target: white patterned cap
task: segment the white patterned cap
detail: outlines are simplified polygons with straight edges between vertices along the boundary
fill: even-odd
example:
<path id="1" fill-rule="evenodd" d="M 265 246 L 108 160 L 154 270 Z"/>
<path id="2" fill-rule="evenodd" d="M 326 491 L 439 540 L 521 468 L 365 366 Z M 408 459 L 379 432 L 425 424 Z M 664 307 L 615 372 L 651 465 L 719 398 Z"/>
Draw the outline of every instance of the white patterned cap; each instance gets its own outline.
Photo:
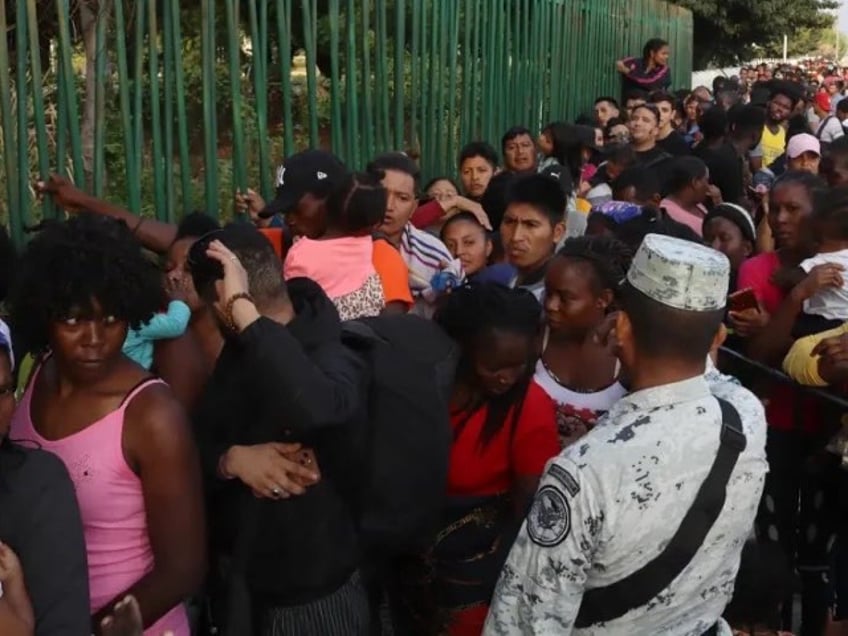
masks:
<path id="1" fill-rule="evenodd" d="M 658 234 L 647 234 L 633 260 L 627 275 L 629 284 L 655 301 L 677 309 L 702 312 L 718 310 L 725 307 L 729 284 L 730 264 L 725 255 L 708 247 L 693 242 Z"/>

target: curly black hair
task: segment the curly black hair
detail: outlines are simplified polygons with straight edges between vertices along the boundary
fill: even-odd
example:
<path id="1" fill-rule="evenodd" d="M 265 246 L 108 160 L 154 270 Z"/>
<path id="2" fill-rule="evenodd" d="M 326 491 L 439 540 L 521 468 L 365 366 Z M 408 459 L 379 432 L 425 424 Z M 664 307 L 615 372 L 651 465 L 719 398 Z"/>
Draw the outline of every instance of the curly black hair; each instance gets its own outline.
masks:
<path id="1" fill-rule="evenodd" d="M 607 289 L 616 290 L 628 271 L 633 255 L 633 249 L 618 239 L 606 236 L 584 236 L 566 239 L 555 257 L 586 262 L 594 272 L 593 289 L 597 292 Z"/>
<path id="2" fill-rule="evenodd" d="M 458 375 L 468 377 L 473 373 L 473 356 L 481 338 L 495 330 L 519 334 L 532 338 L 539 333 L 541 322 L 541 307 L 531 292 L 521 289 L 512 289 L 493 283 L 467 285 L 454 291 L 445 298 L 434 319 L 448 335 L 459 343 L 462 353 Z M 455 436 L 459 435 L 467 422 L 482 407 L 488 405 L 488 410 L 479 441 L 480 447 L 485 447 L 506 424 L 508 416 L 512 411 L 511 425 L 513 430 L 523 407 L 524 400 L 533 374 L 536 351 L 533 347 L 527 362 L 525 373 L 513 387 L 503 395 L 477 400 L 464 409 L 464 418 L 455 430 Z"/>
<path id="3" fill-rule="evenodd" d="M 160 272 L 154 263 L 146 258 L 140 245 L 124 222 L 89 213 L 81 213 L 64 222 L 47 223 L 27 246 L 21 257 L 10 297 L 11 318 L 17 337 L 22 339 L 28 351 L 41 351 L 47 347 L 50 323 L 68 316 L 72 311 L 93 312 L 93 301 L 99 304 L 102 311 L 128 323 L 131 328 L 138 328 L 164 306 L 165 298 Z"/>
<path id="4" fill-rule="evenodd" d="M 221 225 L 211 216 L 205 212 L 200 210 L 195 210 L 183 217 L 178 225 L 175 240 L 179 240 L 185 238 L 199 238 L 213 231 L 221 228 Z"/>

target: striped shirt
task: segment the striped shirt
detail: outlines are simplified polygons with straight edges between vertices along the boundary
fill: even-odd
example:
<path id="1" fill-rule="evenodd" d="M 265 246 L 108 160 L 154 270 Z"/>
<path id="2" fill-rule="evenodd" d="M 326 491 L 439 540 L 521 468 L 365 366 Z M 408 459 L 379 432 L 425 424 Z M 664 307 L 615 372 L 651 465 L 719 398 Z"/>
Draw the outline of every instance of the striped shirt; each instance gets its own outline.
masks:
<path id="1" fill-rule="evenodd" d="M 456 269 L 457 276 L 461 279 L 465 278 L 458 260 L 454 258 L 440 239 L 427 232 L 416 228 L 409 222 L 402 234 L 399 249 L 401 255 L 409 270 L 409 285 L 417 307 L 423 304 L 431 305 L 435 299 L 435 294 L 432 289 L 432 281 L 434 276 L 441 271 L 446 269 L 451 270 Z"/>

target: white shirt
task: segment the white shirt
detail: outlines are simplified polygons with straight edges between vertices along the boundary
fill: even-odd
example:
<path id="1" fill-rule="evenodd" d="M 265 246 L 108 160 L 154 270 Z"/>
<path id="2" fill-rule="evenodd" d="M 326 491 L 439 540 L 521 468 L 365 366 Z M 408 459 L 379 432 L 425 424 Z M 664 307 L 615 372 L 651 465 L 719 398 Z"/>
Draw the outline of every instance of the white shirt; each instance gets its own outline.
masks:
<path id="1" fill-rule="evenodd" d="M 836 116 L 829 116 L 820 122 L 820 123 L 816 131 L 816 137 L 823 143 L 831 143 L 840 137 L 844 136 L 845 134 L 842 124 Z"/>
<path id="2" fill-rule="evenodd" d="M 719 619 L 732 594 L 742 548 L 752 528 L 768 467 L 765 452 L 766 423 L 762 404 L 754 395 L 708 365 L 705 375 L 631 394 L 617 403 L 592 431 L 549 463 L 532 507 L 507 560 L 494 595 L 484 632 L 486 636 L 563 635 L 606 635 L 699 636 L 719 621 L 719 634 L 729 633 Z M 691 505 L 717 454 L 722 415 L 714 395 L 731 402 L 739 413 L 747 443 L 736 464 L 728 484 L 726 504 L 695 557 L 676 580 L 646 606 L 636 608 L 620 618 L 585 629 L 573 628 L 584 591 L 612 584 L 637 571 L 661 553 Z"/>
<path id="3" fill-rule="evenodd" d="M 815 266 L 828 263 L 839 264 L 845 267 L 844 277 L 846 282 L 842 287 L 823 289 L 809 299 L 804 302 L 804 313 L 818 315 L 831 320 L 848 320 L 848 249 L 834 252 L 822 253 L 802 261 L 800 267 L 808 274 Z"/>

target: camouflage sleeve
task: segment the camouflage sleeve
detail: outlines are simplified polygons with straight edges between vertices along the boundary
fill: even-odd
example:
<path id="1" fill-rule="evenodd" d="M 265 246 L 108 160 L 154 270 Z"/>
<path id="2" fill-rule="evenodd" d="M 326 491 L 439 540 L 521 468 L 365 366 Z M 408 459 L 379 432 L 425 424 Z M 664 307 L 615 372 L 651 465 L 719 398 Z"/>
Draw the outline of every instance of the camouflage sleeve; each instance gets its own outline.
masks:
<path id="1" fill-rule="evenodd" d="M 579 609 L 587 576 L 604 521 L 604 513 L 596 481 L 587 467 L 580 468 L 565 456 L 560 456 L 550 464 L 541 481 L 532 506 L 508 557 L 494 595 L 484 632 L 488 636 L 500 636 L 570 634 Z"/>

